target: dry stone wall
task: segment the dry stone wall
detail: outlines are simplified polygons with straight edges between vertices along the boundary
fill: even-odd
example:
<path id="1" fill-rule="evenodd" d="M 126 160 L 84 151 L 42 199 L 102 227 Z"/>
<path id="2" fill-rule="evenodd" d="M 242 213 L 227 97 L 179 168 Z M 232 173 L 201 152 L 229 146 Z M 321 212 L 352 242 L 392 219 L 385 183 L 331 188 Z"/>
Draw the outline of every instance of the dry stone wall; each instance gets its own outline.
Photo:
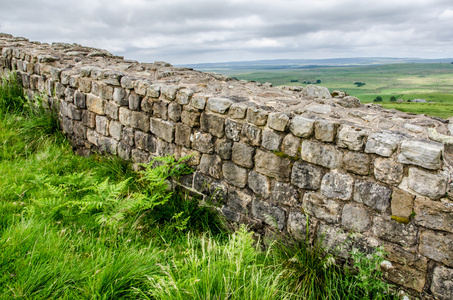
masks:
<path id="1" fill-rule="evenodd" d="M 327 89 L 315 86 L 274 88 L 267 84 L 233 80 L 224 76 L 175 67 L 163 62 L 147 64 L 124 60 L 105 51 L 72 44 L 56 43 L 49 45 L 1 34 L 0 39 L 0 69 L 2 73 L 14 72 L 31 98 L 35 92 L 43 95 L 50 106 L 57 107 L 63 128 L 78 153 L 86 154 L 96 151 L 113 154 L 136 163 L 148 163 L 152 157 L 172 154 L 177 157 L 192 155 L 188 163 L 196 172 L 181 179 L 181 185 L 217 205 L 226 218 L 234 222 L 248 224 L 254 230 L 268 236 L 280 233 L 300 238 L 321 239 L 326 248 L 345 258 L 353 248 L 368 252 L 378 246 L 384 246 L 388 253 L 388 263 L 384 265 L 389 280 L 415 292 L 438 299 L 453 299 L 453 217 L 451 157 L 452 141 L 447 120 L 386 110 L 376 105 L 362 105 L 358 99 L 337 91 L 332 96 Z"/>

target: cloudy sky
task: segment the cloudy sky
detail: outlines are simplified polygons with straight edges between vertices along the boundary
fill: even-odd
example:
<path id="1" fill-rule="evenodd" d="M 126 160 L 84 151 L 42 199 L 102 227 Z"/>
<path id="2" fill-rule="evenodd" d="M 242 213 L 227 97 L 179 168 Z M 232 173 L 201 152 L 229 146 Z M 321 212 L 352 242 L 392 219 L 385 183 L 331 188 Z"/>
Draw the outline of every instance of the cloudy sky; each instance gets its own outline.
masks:
<path id="1" fill-rule="evenodd" d="M 391 57 L 453 58 L 453 0 L 260 0 L 35 0 L 0 0 L 0 31 L 42 42 L 69 42 L 106 49 L 115 54 L 145 62 L 161 60 L 176 64 L 288 58 Z"/>

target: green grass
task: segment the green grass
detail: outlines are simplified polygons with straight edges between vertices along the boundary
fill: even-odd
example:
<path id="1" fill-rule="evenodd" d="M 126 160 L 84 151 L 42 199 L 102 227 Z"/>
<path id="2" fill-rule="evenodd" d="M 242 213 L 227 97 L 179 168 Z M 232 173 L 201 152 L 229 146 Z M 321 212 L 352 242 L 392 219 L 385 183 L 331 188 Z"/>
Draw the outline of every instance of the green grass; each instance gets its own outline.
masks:
<path id="1" fill-rule="evenodd" d="M 171 157 L 159 158 L 152 169 L 149 164 L 142 172 L 133 172 L 129 164 L 116 158 L 96 155 L 86 158 L 73 155 L 70 144 L 58 131 L 58 123 L 53 115 L 44 109 L 30 109 L 30 101 L 20 96 L 14 110 L 7 104 L 0 109 L 0 299 L 334 299 L 393 298 L 388 292 L 388 286 L 382 282 L 379 267 L 382 256 L 376 255 L 365 261 L 371 264 L 361 270 L 360 263 L 353 273 L 332 264 L 333 259 L 318 246 L 310 247 L 302 241 L 294 241 L 290 244 L 277 241 L 262 250 L 261 243 L 244 227 L 232 234 L 227 231 L 224 222 L 213 208 L 202 205 L 179 190 L 168 190 L 167 181 L 192 171 L 181 162 Z"/>

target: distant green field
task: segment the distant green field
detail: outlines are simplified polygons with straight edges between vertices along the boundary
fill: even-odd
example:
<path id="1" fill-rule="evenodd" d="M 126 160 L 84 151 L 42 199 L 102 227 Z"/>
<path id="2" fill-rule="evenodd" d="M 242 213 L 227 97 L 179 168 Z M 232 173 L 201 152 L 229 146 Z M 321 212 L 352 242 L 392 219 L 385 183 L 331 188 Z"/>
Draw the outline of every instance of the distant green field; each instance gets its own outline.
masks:
<path id="1" fill-rule="evenodd" d="M 317 84 L 326 87 L 331 91 L 340 90 L 357 97 L 363 102 L 372 102 L 378 96 L 382 97 L 384 107 L 416 113 L 424 113 L 445 118 L 453 116 L 453 64 L 443 63 L 410 63 L 405 64 L 399 64 L 364 66 L 320 67 L 293 69 L 284 69 L 254 70 L 233 70 L 229 72 L 222 72 L 238 79 L 252 80 L 259 82 L 271 82 L 274 86 L 285 85 L 292 85 L 305 86 L 307 81 L 315 84 L 318 79 L 322 82 Z M 410 100 L 420 98 L 437 104 L 405 103 L 389 103 L 392 96 L 398 99 Z M 353 83 L 361 82 L 366 84 L 359 87 Z"/>

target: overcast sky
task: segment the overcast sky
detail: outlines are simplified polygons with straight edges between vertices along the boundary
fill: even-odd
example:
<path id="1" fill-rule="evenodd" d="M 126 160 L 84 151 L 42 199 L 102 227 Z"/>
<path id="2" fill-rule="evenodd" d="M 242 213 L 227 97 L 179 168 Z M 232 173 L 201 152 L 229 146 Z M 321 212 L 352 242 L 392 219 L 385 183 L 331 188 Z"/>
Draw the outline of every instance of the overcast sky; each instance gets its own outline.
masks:
<path id="1" fill-rule="evenodd" d="M 0 31 L 42 42 L 69 42 L 105 49 L 115 54 L 145 62 L 162 60 L 174 64 L 292 58 L 389 57 L 453 58 L 453 0 L 275 0 L 271 1 L 243 0 L 64 0 L 0 0 Z"/>

